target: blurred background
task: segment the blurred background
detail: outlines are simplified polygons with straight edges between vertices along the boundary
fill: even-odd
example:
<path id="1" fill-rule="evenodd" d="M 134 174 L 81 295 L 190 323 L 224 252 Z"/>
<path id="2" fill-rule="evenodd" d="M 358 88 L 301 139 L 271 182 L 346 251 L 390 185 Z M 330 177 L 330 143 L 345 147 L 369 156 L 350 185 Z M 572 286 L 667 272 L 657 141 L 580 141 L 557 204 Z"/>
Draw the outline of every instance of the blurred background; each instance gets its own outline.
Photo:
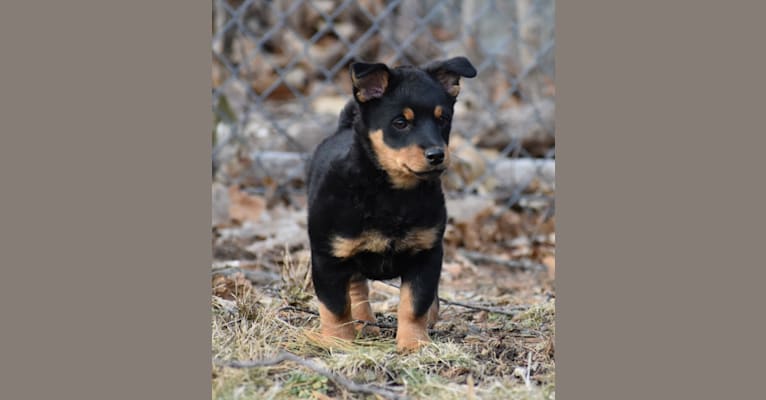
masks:
<path id="1" fill-rule="evenodd" d="M 443 179 L 449 217 L 445 240 L 445 259 L 440 291 L 443 297 L 489 307 L 542 308 L 543 324 L 552 324 L 555 268 L 555 98 L 555 9 L 553 0 L 212 0 L 212 134 L 214 295 L 231 299 L 239 286 L 254 288 L 284 304 L 300 304 L 314 310 L 313 291 L 303 277 L 308 264 L 304 163 L 318 143 L 335 131 L 339 111 L 351 97 L 349 66 L 352 61 L 384 62 L 389 65 L 420 65 L 432 60 L 467 55 L 479 73 L 475 79 L 462 79 L 450 141 L 453 163 Z M 461 341 L 473 330 L 494 337 L 485 316 L 476 317 L 476 310 L 447 307 L 442 314 L 454 313 L 469 325 L 450 326 L 446 337 Z M 537 366 L 531 375 L 552 386 L 553 356 L 551 326 L 537 327 L 532 336 L 551 347 L 534 353 Z M 397 294 L 373 285 L 373 310 L 380 315 L 395 315 Z M 526 362 L 528 342 L 514 345 L 500 341 L 510 360 Z"/>
<path id="2" fill-rule="evenodd" d="M 466 55 L 478 69 L 478 78 L 463 80 L 453 126 L 451 146 L 456 163 L 443 181 L 450 199 L 473 198 L 473 211 L 490 202 L 523 216 L 542 216 L 536 222 L 543 223 L 553 216 L 555 156 L 554 93 L 554 6 L 552 0 L 480 1 L 430 0 L 353 0 L 309 0 L 237 1 L 213 1 L 212 82 L 212 102 L 215 119 L 212 156 L 216 207 L 213 214 L 214 225 L 243 219 L 228 212 L 232 184 L 243 190 L 235 196 L 255 195 L 273 205 L 281 201 L 299 208 L 304 201 L 304 164 L 307 156 L 321 140 L 334 132 L 339 112 L 351 95 L 348 67 L 353 60 L 378 61 L 393 65 L 419 65 L 435 59 Z M 482 250 L 481 243 L 466 243 L 472 250 Z"/>

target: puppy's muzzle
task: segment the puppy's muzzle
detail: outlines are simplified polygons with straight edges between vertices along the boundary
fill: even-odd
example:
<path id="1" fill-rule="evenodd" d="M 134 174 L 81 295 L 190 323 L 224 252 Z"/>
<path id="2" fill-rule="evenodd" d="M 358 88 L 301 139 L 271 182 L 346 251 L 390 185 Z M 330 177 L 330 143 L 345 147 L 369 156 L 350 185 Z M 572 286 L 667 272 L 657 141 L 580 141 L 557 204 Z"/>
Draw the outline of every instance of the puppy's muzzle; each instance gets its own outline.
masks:
<path id="1" fill-rule="evenodd" d="M 425 157 L 430 165 L 435 167 L 441 165 L 444 161 L 445 157 L 445 153 L 443 147 L 430 147 L 424 151 Z"/>

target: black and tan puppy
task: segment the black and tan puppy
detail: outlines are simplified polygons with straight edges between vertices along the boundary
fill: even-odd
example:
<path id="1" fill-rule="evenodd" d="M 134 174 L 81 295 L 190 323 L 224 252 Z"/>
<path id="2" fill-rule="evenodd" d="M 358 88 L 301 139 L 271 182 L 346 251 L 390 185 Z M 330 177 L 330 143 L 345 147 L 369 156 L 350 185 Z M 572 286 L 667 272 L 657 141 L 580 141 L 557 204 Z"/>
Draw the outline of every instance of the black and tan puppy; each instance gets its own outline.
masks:
<path id="1" fill-rule="evenodd" d="M 442 241 L 446 220 L 446 212 L 440 177 L 450 163 L 448 145 L 454 104 L 459 91 L 459 77 L 474 77 L 477 71 L 465 57 L 458 57 L 417 68 L 410 66 L 390 68 L 383 64 L 354 63 L 351 68 L 354 97 L 341 112 L 338 131 L 319 145 L 310 164 L 308 183 L 309 216 L 308 227 L 311 247 L 313 283 L 320 306 L 321 334 L 344 339 L 354 339 L 356 331 L 351 320 L 375 321 L 368 299 L 368 279 L 387 279 L 401 277 L 400 305 L 398 311 L 397 348 L 402 351 L 413 350 L 428 341 L 427 325 L 435 320 L 438 310 L 437 288 L 441 270 L 443 253 Z"/>

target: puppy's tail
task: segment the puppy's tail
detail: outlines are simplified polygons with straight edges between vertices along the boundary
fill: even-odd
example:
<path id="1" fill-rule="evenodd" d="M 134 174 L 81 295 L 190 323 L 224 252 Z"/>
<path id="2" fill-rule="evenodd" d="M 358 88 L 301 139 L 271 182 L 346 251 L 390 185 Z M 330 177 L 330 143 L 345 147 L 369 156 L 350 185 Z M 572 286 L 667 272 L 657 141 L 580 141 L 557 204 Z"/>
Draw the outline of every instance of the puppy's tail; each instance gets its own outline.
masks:
<path id="1" fill-rule="evenodd" d="M 356 101 L 350 100 L 344 107 L 340 113 L 339 118 L 338 129 L 339 131 L 352 128 L 355 120 L 359 114 L 359 110 Z"/>

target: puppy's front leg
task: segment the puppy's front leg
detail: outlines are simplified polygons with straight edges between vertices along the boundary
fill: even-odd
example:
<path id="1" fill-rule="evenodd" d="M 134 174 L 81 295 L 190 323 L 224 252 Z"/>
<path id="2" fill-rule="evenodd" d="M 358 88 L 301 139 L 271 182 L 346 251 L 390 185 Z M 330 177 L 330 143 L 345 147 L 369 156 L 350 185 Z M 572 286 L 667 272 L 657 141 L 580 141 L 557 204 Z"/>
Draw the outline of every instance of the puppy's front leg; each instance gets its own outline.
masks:
<path id="1" fill-rule="evenodd" d="M 434 303 L 437 299 L 437 290 L 442 264 L 443 251 L 440 244 L 432 249 L 416 254 L 410 258 L 411 264 L 403 276 L 400 291 L 400 302 L 397 315 L 398 321 L 396 338 L 397 342 L 397 349 L 401 352 L 407 352 L 415 350 L 430 341 L 427 331 L 429 320 L 435 317 Z"/>

